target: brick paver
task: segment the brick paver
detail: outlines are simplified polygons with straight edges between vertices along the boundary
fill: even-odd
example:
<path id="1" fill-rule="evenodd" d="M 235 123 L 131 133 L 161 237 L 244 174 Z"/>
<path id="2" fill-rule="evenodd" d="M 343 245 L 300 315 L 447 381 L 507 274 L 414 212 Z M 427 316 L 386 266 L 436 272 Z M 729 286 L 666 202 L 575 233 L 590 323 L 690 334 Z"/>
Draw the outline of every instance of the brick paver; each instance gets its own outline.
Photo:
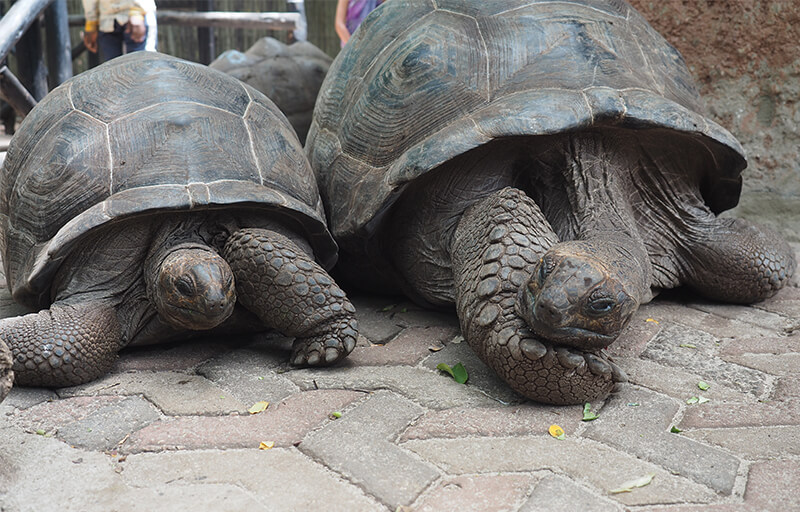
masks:
<path id="1" fill-rule="evenodd" d="M 645 389 L 628 386 L 624 391 L 611 397 L 597 419 L 586 428 L 585 436 L 634 455 L 641 459 L 656 463 L 672 472 L 706 485 L 723 494 L 731 494 L 736 479 L 740 461 L 723 450 L 699 443 L 670 431 L 673 419 L 679 410 L 679 402 Z"/>
<path id="2" fill-rule="evenodd" d="M 392 442 L 404 427 L 424 412 L 422 407 L 393 393 L 380 390 L 359 406 L 345 413 L 339 420 L 333 421 L 321 429 L 308 435 L 300 446 L 301 450 L 347 477 L 394 510 L 400 506 L 410 505 L 423 490 L 440 476 L 433 466 L 415 458 Z"/>
<path id="3" fill-rule="evenodd" d="M 566 440 L 557 440 L 547 435 L 520 437 L 411 440 L 400 445 L 418 454 L 424 460 L 436 464 L 447 474 L 458 475 L 479 473 L 484 474 L 549 470 L 567 474 L 578 482 L 586 482 L 601 496 L 609 496 L 625 505 L 664 503 L 678 503 L 685 500 L 696 502 L 711 502 L 716 495 L 710 488 L 671 473 L 657 466 L 594 441 L 572 438 L 569 433 Z M 655 474 L 652 483 L 633 492 L 610 495 L 609 491 L 617 488 L 624 483 L 651 473 Z"/>
<path id="4" fill-rule="evenodd" d="M 538 482 L 528 500 L 524 503 L 519 512 L 537 512 L 541 511 L 556 512 L 572 512 L 579 510 L 598 512 L 618 512 L 623 510 L 622 506 L 603 497 L 599 497 L 588 489 L 564 477 L 551 475 Z"/>
<path id="5" fill-rule="evenodd" d="M 582 405 L 560 407 L 530 403 L 510 390 L 463 342 L 455 314 L 426 311 L 401 299 L 355 295 L 361 334 L 351 359 L 331 368 L 293 368 L 287 364 L 292 339 L 273 333 L 203 340 L 123 351 L 110 374 L 85 385 L 55 390 L 15 388 L 0 406 L 0 512 L 259 511 L 337 510 L 386 512 L 465 511 L 735 512 L 800 510 L 795 490 L 800 486 L 800 289 L 793 285 L 767 301 L 751 306 L 722 306 L 682 293 L 668 293 L 640 309 L 616 344 L 606 350 L 630 377 L 608 398 L 589 405 L 598 418 L 584 423 Z M 435 366 L 462 362 L 470 373 L 468 383 L 459 385 Z M 655 475 L 649 484 L 616 495 L 610 491 L 649 474 Z M 19 312 L 0 289 L 0 314 Z M 547 433 L 554 423 L 566 430 L 566 440 L 557 440 Z M 266 411 L 251 415 L 246 411 L 257 401 L 271 402 Z M 701 397 L 705 403 L 686 403 L 690 397 Z"/>
<path id="6" fill-rule="evenodd" d="M 166 485 L 177 487 L 201 483 L 206 484 L 218 484 L 231 483 L 243 489 L 267 510 L 283 511 L 326 510 L 347 512 L 354 511 L 377 511 L 382 509 L 376 502 L 337 476 L 293 449 L 275 448 L 263 451 L 254 448 L 249 450 L 169 452 L 161 454 L 137 454 L 128 456 L 123 466 L 122 478 L 128 486 L 136 488 L 160 487 Z"/>
<path id="7" fill-rule="evenodd" d="M 353 401 L 363 397 L 362 393 L 339 390 L 319 390 L 296 394 L 278 403 L 270 404 L 264 412 L 255 414 L 216 416 L 183 416 L 154 423 L 133 433 L 123 447 L 124 451 L 131 452 L 212 448 L 257 448 L 261 442 L 273 442 L 277 446 L 291 446 L 300 443 L 307 433 L 324 422 L 334 412 L 342 410 Z"/>
<path id="8" fill-rule="evenodd" d="M 535 480 L 533 475 L 511 474 L 505 475 L 470 475 L 450 477 L 442 481 L 411 508 L 415 512 L 503 512 L 517 509 L 528 495 Z"/>

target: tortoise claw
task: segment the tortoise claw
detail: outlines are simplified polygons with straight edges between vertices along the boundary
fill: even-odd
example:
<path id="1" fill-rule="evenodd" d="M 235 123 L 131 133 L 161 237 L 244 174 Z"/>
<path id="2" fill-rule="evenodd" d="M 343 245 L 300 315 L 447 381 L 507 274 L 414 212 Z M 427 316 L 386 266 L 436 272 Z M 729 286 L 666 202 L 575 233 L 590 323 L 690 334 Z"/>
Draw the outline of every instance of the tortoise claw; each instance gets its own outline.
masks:
<path id="1" fill-rule="evenodd" d="M 353 318 L 344 317 L 331 323 L 323 334 L 303 338 L 297 337 L 293 345 L 293 351 L 290 361 L 294 366 L 326 366 L 336 363 L 348 355 L 355 347 L 358 330 L 357 321 Z"/>
<path id="2" fill-rule="evenodd" d="M 611 364 L 607 361 L 591 353 L 585 353 L 584 358 L 589 368 L 592 373 L 598 376 L 606 376 L 612 374 L 612 369 Z"/>
<path id="3" fill-rule="evenodd" d="M 574 369 L 572 368 L 577 368 L 585 364 L 585 359 L 583 355 L 572 351 L 564 347 L 559 347 L 554 350 L 560 364 L 567 368 Z"/>
<path id="4" fill-rule="evenodd" d="M 547 352 L 547 347 L 542 343 L 536 340 L 530 338 L 526 338 L 521 341 L 519 346 L 523 354 L 529 359 L 533 361 L 536 361 L 545 356 Z"/>
<path id="5" fill-rule="evenodd" d="M 611 367 L 611 371 L 613 382 L 624 383 L 628 382 L 628 377 L 624 370 L 615 363 L 609 360 L 608 362 Z"/>

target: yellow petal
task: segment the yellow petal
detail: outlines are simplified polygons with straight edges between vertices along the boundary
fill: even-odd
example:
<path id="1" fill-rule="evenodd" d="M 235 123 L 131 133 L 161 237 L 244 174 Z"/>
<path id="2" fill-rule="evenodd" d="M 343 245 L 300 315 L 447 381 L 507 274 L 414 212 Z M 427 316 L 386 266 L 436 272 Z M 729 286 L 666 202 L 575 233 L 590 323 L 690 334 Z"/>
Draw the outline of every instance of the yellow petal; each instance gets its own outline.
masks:
<path id="1" fill-rule="evenodd" d="M 648 318 L 644 321 L 654 323 L 658 325 L 659 323 L 658 321 L 652 318 Z"/>
<path id="2" fill-rule="evenodd" d="M 565 434 L 564 430 L 559 426 L 554 424 L 549 427 L 549 431 L 550 435 L 558 439 L 564 439 L 565 435 Z"/>
<path id="3" fill-rule="evenodd" d="M 259 446 L 260 451 L 261 450 L 268 450 L 274 447 L 275 442 L 273 441 L 262 441 Z"/>
<path id="4" fill-rule="evenodd" d="M 256 414 L 264 411 L 268 408 L 269 404 L 269 402 L 263 401 L 259 401 L 249 408 L 248 411 L 251 414 Z"/>

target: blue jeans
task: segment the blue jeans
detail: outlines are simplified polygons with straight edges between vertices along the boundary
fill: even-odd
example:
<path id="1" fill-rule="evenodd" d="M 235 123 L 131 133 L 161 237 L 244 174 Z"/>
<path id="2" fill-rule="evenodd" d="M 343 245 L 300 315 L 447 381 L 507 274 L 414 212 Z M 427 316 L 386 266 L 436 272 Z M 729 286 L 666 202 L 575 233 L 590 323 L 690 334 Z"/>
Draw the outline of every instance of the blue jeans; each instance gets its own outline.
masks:
<path id="1" fill-rule="evenodd" d="M 131 40 L 130 34 L 124 32 L 124 27 L 115 20 L 113 32 L 98 32 L 98 49 L 100 58 L 100 62 L 105 62 L 114 58 L 122 55 L 124 48 L 124 53 L 128 53 L 145 50 L 147 39 L 147 35 L 150 29 L 146 21 L 146 35 L 144 40 L 138 43 Z"/>

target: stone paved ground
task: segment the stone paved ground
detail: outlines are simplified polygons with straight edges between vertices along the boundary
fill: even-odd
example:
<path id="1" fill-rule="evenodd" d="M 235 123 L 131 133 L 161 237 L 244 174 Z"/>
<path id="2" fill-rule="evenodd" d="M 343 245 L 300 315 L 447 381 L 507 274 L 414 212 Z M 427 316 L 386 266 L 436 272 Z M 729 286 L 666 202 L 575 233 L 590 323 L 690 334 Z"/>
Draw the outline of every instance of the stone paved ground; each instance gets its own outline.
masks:
<path id="1" fill-rule="evenodd" d="M 403 300 L 355 296 L 363 337 L 347 363 L 331 370 L 292 369 L 285 364 L 289 340 L 261 335 L 234 340 L 214 339 L 124 352 L 110 375 L 87 385 L 55 390 L 16 388 L 0 408 L 0 511 L 304 511 L 573 511 L 775 511 L 800 510 L 800 289 L 796 282 L 773 299 L 751 307 L 714 304 L 681 294 L 663 296 L 640 310 L 622 339 L 610 351 L 631 379 L 607 400 L 590 404 L 599 419 L 583 423 L 583 406 L 557 407 L 524 402 L 493 376 L 460 339 L 455 315 L 425 312 Z M 464 364 L 471 375 L 467 385 L 459 384 L 435 369 L 439 362 Z M 646 475 L 654 475 L 650 484 L 618 494 L 612 491 Z M 547 433 L 553 423 L 563 427 L 566 438 L 558 441 Z M 271 403 L 264 413 L 249 414 L 247 410 L 259 400 Z M 6 297 L 1 305 L 5 317 L 18 312 Z M 275 443 L 271 449 L 258 449 L 261 443 Z M 704 402 L 686 403 L 693 396 Z"/>

